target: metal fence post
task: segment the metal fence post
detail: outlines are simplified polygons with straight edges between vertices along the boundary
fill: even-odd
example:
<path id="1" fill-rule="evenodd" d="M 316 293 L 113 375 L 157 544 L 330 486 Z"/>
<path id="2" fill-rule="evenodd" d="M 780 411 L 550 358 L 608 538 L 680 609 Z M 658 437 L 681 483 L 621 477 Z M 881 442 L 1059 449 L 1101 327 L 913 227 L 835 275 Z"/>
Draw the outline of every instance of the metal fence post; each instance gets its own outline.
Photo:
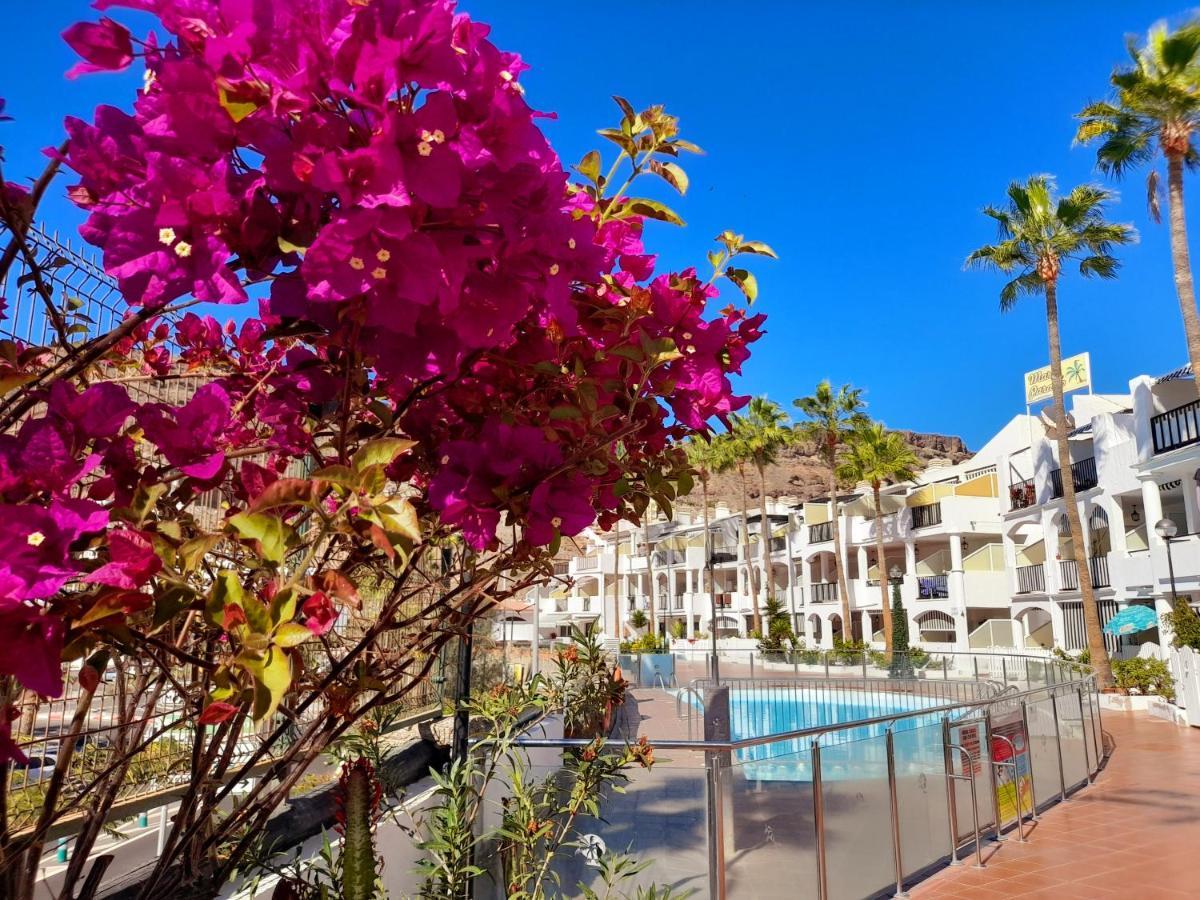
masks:
<path id="1" fill-rule="evenodd" d="M 821 761 L 819 740 L 813 740 L 811 746 L 814 826 L 817 852 L 818 900 L 828 900 L 823 798 L 821 774 Z"/>
<path id="2" fill-rule="evenodd" d="M 1027 705 L 1026 700 L 1021 700 L 1021 716 L 1026 748 L 1026 760 L 1029 771 L 1032 805 L 1031 819 L 1036 822 L 1038 818 L 1038 801 L 1036 791 L 1036 782 L 1033 761 L 1032 737 L 1029 724 Z"/>
<path id="3" fill-rule="evenodd" d="M 1008 677 L 1006 660 L 1003 656 L 1001 659 L 1002 664 L 1003 682 L 1007 687 L 1008 681 Z"/>
<path id="4" fill-rule="evenodd" d="M 979 680 L 978 656 L 973 655 L 973 659 L 974 679 Z"/>
<path id="5" fill-rule="evenodd" d="M 830 673 L 829 651 L 823 651 L 824 664 L 825 672 L 825 677 L 829 679 Z"/>
<path id="6" fill-rule="evenodd" d="M 862 669 L 863 677 L 865 680 L 868 676 L 867 672 L 868 654 L 865 649 L 862 653 Z"/>
<path id="7" fill-rule="evenodd" d="M 1081 738 L 1085 756 L 1085 765 L 1087 772 L 1087 779 L 1089 784 L 1093 783 L 1094 779 L 1094 774 L 1088 749 L 1087 728 L 1084 722 L 1084 710 L 1083 691 L 1081 686 L 1077 691 L 1080 714 Z"/>
<path id="8" fill-rule="evenodd" d="M 896 780 L 893 726 L 889 725 L 885 733 L 890 811 L 896 886 L 895 897 L 902 897 L 907 896 L 903 888 L 904 874 L 902 855 L 900 821 Z"/>
<path id="9" fill-rule="evenodd" d="M 943 656 L 942 664 L 943 672 L 943 681 L 948 680 L 948 657 Z"/>
<path id="10" fill-rule="evenodd" d="M 707 803 L 709 882 L 709 896 L 715 900 L 723 900 L 726 896 L 726 886 L 723 817 L 724 807 L 719 753 L 709 752 L 707 763 Z"/>
<path id="11" fill-rule="evenodd" d="M 1088 692 L 1089 716 L 1092 722 L 1092 727 L 1097 773 L 1103 759 L 1103 740 L 1102 733 L 1098 718 L 1099 712 L 1099 695 L 1094 691 L 1094 683 Z"/>
<path id="12" fill-rule="evenodd" d="M 953 753 L 951 748 L 950 733 L 950 723 L 948 718 L 943 718 L 942 722 L 944 761 L 947 789 L 947 805 L 948 823 L 950 835 L 950 866 L 962 865 L 957 856 L 958 838 L 957 813 L 955 783 L 953 777 L 954 772 Z"/>
<path id="13" fill-rule="evenodd" d="M 1056 696 L 1052 693 L 1050 697 L 1051 701 L 1056 743 L 1058 767 L 1060 780 L 1060 801 L 1066 801 L 1067 797 L 1066 793 L 1065 772 L 1064 768 L 1060 729 L 1058 717 L 1058 709 L 1056 700 Z"/>
<path id="14" fill-rule="evenodd" d="M 750 677 L 754 679 L 754 651 L 750 651 L 749 657 L 750 661 Z"/>
<path id="15" fill-rule="evenodd" d="M 999 800 L 998 783 L 994 759 L 994 741 L 992 727 L 992 714 L 989 707 L 985 713 L 984 723 L 986 743 L 991 775 L 992 797 L 995 829 L 995 840 L 999 842 L 1004 841 L 1001 832 L 1001 816 Z M 1019 789 L 1014 768 L 1014 788 Z M 1017 797 L 1018 821 L 1020 817 L 1019 810 L 1019 796 Z"/>

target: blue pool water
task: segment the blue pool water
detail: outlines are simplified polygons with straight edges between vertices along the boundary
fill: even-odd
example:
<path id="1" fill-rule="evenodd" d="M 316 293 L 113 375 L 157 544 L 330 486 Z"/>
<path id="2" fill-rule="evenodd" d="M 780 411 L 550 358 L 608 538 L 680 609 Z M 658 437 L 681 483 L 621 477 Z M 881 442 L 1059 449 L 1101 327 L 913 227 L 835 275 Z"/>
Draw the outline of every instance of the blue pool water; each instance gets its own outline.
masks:
<path id="1" fill-rule="evenodd" d="M 855 691 L 826 691 L 819 688 L 790 688 L 782 690 L 733 690 L 730 694 L 731 731 L 734 740 L 783 733 L 804 728 L 845 723 L 937 706 L 945 701 L 934 698 Z M 844 729 L 822 736 L 822 779 L 835 779 L 860 777 L 873 768 L 886 763 L 885 733 L 886 723 Z M 777 741 L 736 751 L 734 765 L 746 779 L 760 781 L 811 781 L 811 737 L 799 739 Z M 928 716 L 914 716 L 896 722 L 895 733 L 937 724 L 940 720 L 936 713 Z"/>

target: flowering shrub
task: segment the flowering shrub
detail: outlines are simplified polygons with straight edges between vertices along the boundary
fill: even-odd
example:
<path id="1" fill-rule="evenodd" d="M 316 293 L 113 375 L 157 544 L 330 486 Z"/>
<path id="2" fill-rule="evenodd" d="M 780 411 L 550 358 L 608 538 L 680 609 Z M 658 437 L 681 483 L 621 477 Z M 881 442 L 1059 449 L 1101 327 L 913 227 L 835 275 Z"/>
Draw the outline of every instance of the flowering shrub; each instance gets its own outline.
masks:
<path id="1" fill-rule="evenodd" d="M 622 99 L 620 126 L 601 132 L 616 149 L 610 163 L 593 150 L 568 175 L 540 130 L 519 81 L 525 66 L 447 0 L 310 0 L 290 5 L 269 0 L 99 0 L 99 9 L 129 6 L 156 15 L 161 29 L 140 39 L 112 19 L 72 26 L 63 36 L 84 60 L 70 74 L 124 69 L 140 59 L 147 73 L 129 114 L 111 105 L 66 123 L 67 140 L 31 189 L 0 179 L 0 220 L 7 231 L 0 276 L 20 260 L 58 338 L 50 347 L 0 342 L 0 700 L 63 694 L 63 661 L 76 664 L 82 690 L 73 728 L 80 728 L 106 671 L 128 684 L 113 722 L 128 760 L 173 728 L 194 744 L 192 784 L 143 897 L 220 883 L 306 765 L 364 714 L 398 700 L 424 680 L 444 643 L 498 602 L 547 576 L 561 537 L 639 517 L 651 501 L 666 509 L 692 482 L 679 442 L 743 405 L 730 387 L 764 321 L 731 305 L 712 313 L 721 278 L 753 300 L 758 288 L 739 258 L 773 252 L 730 231 L 719 237 L 707 279 L 692 270 L 659 273 L 643 241 L 647 220 L 682 224 L 670 208 L 632 192 L 644 175 L 687 189 L 679 154 L 696 151 L 660 106 L 638 113 Z M 26 237 L 42 193 L 60 167 L 75 173 L 68 196 L 88 214 L 82 232 L 118 284 L 129 313 L 112 331 L 93 333 L 70 298 L 56 297 Z M 64 796 L 71 754 L 65 740 L 43 809 L 0 864 L 8 897 L 28 897 L 45 834 L 70 810 L 82 823 L 67 881 L 77 879 L 129 765 L 116 764 Z M 22 758 L 12 710 L 0 716 L 0 760 Z M 265 759 L 275 767 L 243 798 L 231 800 L 232 785 Z M 231 751 L 251 720 L 266 739 L 246 760 Z M 240 324 L 217 322 L 211 304 L 241 305 Z M 378 595 L 368 610 L 359 594 L 365 583 Z M 154 716 L 170 700 L 180 716 Z"/>

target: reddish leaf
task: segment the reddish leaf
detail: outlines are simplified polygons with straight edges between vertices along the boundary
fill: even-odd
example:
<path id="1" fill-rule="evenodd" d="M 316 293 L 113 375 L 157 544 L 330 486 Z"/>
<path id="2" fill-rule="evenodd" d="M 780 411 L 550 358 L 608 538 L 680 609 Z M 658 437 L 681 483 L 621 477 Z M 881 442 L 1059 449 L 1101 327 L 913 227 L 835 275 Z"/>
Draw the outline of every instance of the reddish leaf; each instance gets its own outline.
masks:
<path id="1" fill-rule="evenodd" d="M 339 602 L 356 609 L 361 609 L 362 604 L 355 585 L 350 579 L 340 572 L 335 570 L 326 570 L 319 573 L 314 580 L 317 587 L 322 591 L 330 595 Z"/>
<path id="2" fill-rule="evenodd" d="M 238 706 L 222 701 L 213 701 L 202 712 L 198 718 L 199 724 L 210 725 L 222 723 L 238 713 Z"/>

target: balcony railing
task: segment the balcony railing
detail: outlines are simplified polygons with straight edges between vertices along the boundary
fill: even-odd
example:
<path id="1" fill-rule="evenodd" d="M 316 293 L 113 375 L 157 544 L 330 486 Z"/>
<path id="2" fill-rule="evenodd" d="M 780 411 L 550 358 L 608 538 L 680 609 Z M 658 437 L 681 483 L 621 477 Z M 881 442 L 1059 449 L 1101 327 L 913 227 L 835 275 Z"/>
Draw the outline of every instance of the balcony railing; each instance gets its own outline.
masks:
<path id="1" fill-rule="evenodd" d="M 1095 460 L 1093 456 L 1070 464 L 1075 491 L 1082 491 L 1095 487 L 1098 483 L 1098 478 Z M 1059 498 L 1063 496 L 1063 487 L 1060 469 L 1051 470 L 1052 498 Z"/>
<path id="2" fill-rule="evenodd" d="M 1030 478 L 1010 485 L 1010 509 L 1014 510 L 1027 508 L 1033 506 L 1036 502 L 1036 491 L 1034 479 Z"/>
<path id="3" fill-rule="evenodd" d="M 812 584 L 812 602 L 816 603 L 827 602 L 834 602 L 838 601 L 837 582 L 819 582 Z"/>
<path id="4" fill-rule="evenodd" d="M 822 523 L 814 524 L 809 525 L 808 537 L 809 543 L 816 543 L 832 541 L 833 537 L 832 530 L 832 522 L 826 522 Z"/>
<path id="5" fill-rule="evenodd" d="M 1153 449 L 1155 454 L 1166 452 L 1181 447 L 1197 443 L 1200 439 L 1200 401 L 1192 401 L 1177 408 L 1152 417 L 1151 422 Z"/>
<path id="6" fill-rule="evenodd" d="M 684 550 L 678 549 L 664 549 L 653 552 L 653 564 L 656 566 L 668 566 L 682 564 L 686 558 L 686 554 Z"/>
<path id="7" fill-rule="evenodd" d="M 1043 564 L 1035 564 L 1016 567 L 1017 583 L 1017 594 L 1023 594 L 1037 592 L 1045 592 L 1045 577 Z"/>
<path id="8" fill-rule="evenodd" d="M 918 599 L 945 599 L 949 597 L 948 582 L 948 576 L 944 575 L 918 576 L 917 582 Z"/>
<path id="9" fill-rule="evenodd" d="M 941 504 L 939 502 L 913 507 L 911 511 L 912 517 L 912 527 L 916 529 L 934 526 L 942 523 Z"/>
<path id="10" fill-rule="evenodd" d="M 582 557 L 576 559 L 576 571 L 591 571 L 598 570 L 600 566 L 600 559 L 597 557 Z"/>
<path id="11" fill-rule="evenodd" d="M 1094 588 L 1111 586 L 1107 556 L 1091 556 L 1089 560 L 1089 571 Z M 1079 590 L 1078 566 L 1075 559 L 1060 560 L 1060 572 L 1062 584 L 1062 590 Z"/>

